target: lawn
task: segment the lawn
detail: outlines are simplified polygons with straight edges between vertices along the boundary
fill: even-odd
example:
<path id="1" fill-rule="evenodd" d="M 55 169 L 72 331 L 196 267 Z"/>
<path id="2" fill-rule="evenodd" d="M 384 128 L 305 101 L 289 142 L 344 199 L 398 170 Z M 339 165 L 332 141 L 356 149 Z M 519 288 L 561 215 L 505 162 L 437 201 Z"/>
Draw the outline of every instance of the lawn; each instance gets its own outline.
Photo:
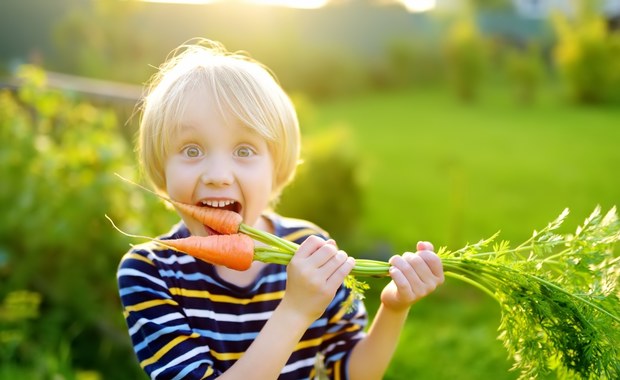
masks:
<path id="1" fill-rule="evenodd" d="M 571 105 L 548 93 L 535 104 L 527 106 L 515 104 L 506 91 L 494 90 L 474 104 L 461 104 L 444 91 L 433 89 L 371 95 L 323 103 L 316 107 L 304 128 L 307 134 L 342 125 L 349 129 L 360 158 L 360 165 L 365 182 L 362 230 L 387 252 L 413 249 L 416 241 L 423 239 L 455 249 L 501 230 L 503 238 L 516 242 L 526 239 L 532 232 L 550 222 L 567 206 L 572 211 L 563 230 L 572 230 L 599 204 L 605 209 L 620 203 L 620 109 Z M 496 340 L 499 315 L 498 304 L 480 292 L 450 278 L 440 290 L 413 308 L 396 356 L 386 378 L 391 379 L 515 379 L 517 374 L 508 370 L 512 364 L 500 342 Z M 376 299 L 385 280 L 372 280 L 367 303 L 372 315 L 377 306 Z M 361 255 L 378 254 L 370 250 Z"/>
<path id="2" fill-rule="evenodd" d="M 323 104 L 317 108 L 312 128 L 321 129 L 336 125 L 348 125 L 360 156 L 360 164 L 365 182 L 365 205 L 364 230 L 400 249 L 411 248 L 418 239 L 426 239 L 451 248 L 488 236 L 501 229 L 504 238 L 515 241 L 528 237 L 533 229 L 541 227 L 554 218 L 567 206 L 572 211 L 566 226 L 574 227 L 599 204 L 605 209 L 620 203 L 620 108 L 579 107 L 555 100 L 542 100 L 533 106 L 519 106 L 499 90 L 473 105 L 460 104 L 444 92 L 437 90 L 420 90 L 400 93 L 379 94 Z"/>

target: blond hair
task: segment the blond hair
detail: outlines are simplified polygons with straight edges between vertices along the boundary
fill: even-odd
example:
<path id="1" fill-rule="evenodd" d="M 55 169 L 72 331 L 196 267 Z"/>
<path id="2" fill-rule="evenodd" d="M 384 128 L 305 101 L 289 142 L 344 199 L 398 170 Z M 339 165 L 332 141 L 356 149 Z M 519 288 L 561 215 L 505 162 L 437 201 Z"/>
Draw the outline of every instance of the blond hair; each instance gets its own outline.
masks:
<path id="1" fill-rule="evenodd" d="M 196 39 L 175 49 L 148 84 L 146 94 L 143 99 L 138 142 L 138 155 L 142 169 L 158 191 L 166 193 L 165 163 L 169 150 L 170 137 L 178 128 L 189 97 L 198 89 L 207 89 L 209 94 L 213 94 L 215 103 L 223 115 L 231 115 L 244 125 L 253 130 L 266 140 L 274 163 L 274 180 L 272 198 L 276 199 L 293 177 L 299 160 L 300 136 L 297 116 L 291 101 L 267 67 L 242 52 L 228 52 L 222 44 L 204 39 Z"/>

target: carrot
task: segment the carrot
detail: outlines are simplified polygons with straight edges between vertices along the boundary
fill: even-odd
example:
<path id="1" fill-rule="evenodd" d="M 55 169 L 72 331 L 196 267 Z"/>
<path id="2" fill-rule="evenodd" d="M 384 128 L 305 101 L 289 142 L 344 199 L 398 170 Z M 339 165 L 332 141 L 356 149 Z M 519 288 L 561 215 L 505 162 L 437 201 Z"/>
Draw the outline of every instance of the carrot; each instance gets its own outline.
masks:
<path id="1" fill-rule="evenodd" d="M 222 234 L 234 234 L 238 233 L 242 222 L 242 216 L 236 212 L 208 207 L 204 207 L 188 204 L 174 200 L 123 177 L 118 174 L 115 174 L 121 179 L 157 196 L 162 199 L 170 203 L 180 211 L 189 215 L 215 231 Z"/>
<path id="2" fill-rule="evenodd" d="M 124 235 L 130 237 L 151 240 L 165 247 L 179 251 L 215 265 L 221 265 L 233 269 L 242 271 L 249 269 L 254 258 L 254 241 L 250 236 L 243 234 L 211 235 L 209 236 L 190 236 L 185 238 L 164 240 L 125 232 L 118 227 L 108 215 L 105 216 L 115 229 Z"/>
<path id="3" fill-rule="evenodd" d="M 249 269 L 252 263 L 254 255 L 254 242 L 249 236 L 241 234 L 232 234 L 228 235 L 192 236 L 184 238 L 167 240 L 155 240 L 158 244 L 180 251 L 207 262 L 216 265 L 221 265 L 231 269 L 242 271 Z"/>
<path id="4" fill-rule="evenodd" d="M 184 203 L 168 199 L 166 199 L 170 202 L 182 212 L 187 214 L 214 230 L 222 234 L 236 234 L 239 230 L 242 220 L 241 215 L 235 212 L 222 209 L 218 209 L 209 207 L 203 207 Z"/>

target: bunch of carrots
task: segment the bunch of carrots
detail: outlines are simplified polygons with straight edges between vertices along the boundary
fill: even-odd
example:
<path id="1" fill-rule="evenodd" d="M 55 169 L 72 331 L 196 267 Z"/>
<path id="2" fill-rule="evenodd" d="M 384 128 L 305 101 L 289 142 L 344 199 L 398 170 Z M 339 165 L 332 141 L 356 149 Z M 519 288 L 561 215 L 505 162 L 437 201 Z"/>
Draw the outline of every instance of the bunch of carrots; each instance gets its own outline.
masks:
<path id="1" fill-rule="evenodd" d="M 442 247 L 438 252 L 444 267 L 445 275 L 465 282 L 480 289 L 499 303 L 502 313 L 499 331 L 499 338 L 515 361 L 514 369 L 520 369 L 520 379 L 533 378 L 554 372 L 558 375 L 580 378 L 620 378 L 620 258 L 615 253 L 615 245 L 620 239 L 620 224 L 615 207 L 603 216 L 598 207 L 573 234 L 560 234 L 556 232 L 567 215 L 568 210 L 520 245 L 512 248 L 507 241 L 495 242 L 497 235 L 454 251 L 449 251 Z M 160 240 L 142 236 L 125 234 L 129 236 L 150 239 L 163 246 L 183 252 L 210 263 L 238 270 L 247 270 L 254 260 L 285 265 L 289 263 L 299 245 L 243 223 L 241 216 L 235 212 L 186 204 L 167 198 L 121 177 L 125 180 L 155 194 L 220 234 L 206 237 L 194 236 L 180 239 Z M 362 298 L 367 285 L 357 280 L 357 276 L 389 277 L 390 264 L 383 261 L 356 259 L 356 265 L 345 281 L 355 298 Z M 254 240 L 264 244 L 255 246 Z"/>
<path id="2" fill-rule="evenodd" d="M 185 253 L 210 263 L 241 271 L 249 269 L 254 260 L 285 265 L 289 263 L 292 257 L 299 247 L 296 243 L 281 238 L 267 232 L 256 229 L 242 222 L 241 215 L 231 211 L 182 203 L 159 194 L 119 176 L 120 178 L 137 186 L 165 200 L 182 212 L 190 216 L 220 234 L 205 236 L 190 236 L 185 238 L 165 240 L 154 239 L 143 236 L 128 234 L 116 228 L 122 233 L 128 236 L 152 240 L 163 246 Z M 361 259 L 356 259 L 356 264 L 350 275 L 355 276 L 388 276 L 390 264 L 380 261 Z M 255 246 L 254 241 L 262 242 L 265 246 Z"/>

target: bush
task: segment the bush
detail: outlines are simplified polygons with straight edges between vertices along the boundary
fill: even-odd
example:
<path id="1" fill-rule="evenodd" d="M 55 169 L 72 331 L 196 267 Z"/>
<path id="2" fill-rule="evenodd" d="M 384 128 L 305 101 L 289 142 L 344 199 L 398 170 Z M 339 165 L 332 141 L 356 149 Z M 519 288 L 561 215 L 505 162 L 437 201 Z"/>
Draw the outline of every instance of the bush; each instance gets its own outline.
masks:
<path id="1" fill-rule="evenodd" d="M 602 16 L 591 13 L 583 12 L 580 16 L 571 23 L 566 17 L 558 15 L 553 19 L 553 23 L 557 38 L 557 43 L 554 50 L 554 60 L 565 83 L 571 98 L 579 103 L 601 103 L 608 102 L 614 99 L 618 100 L 620 93 L 620 32 L 608 30 L 606 23 Z"/>
<path id="2" fill-rule="evenodd" d="M 359 156 L 356 152 L 347 129 L 341 127 L 332 129 L 319 135 L 307 136 L 304 145 L 304 162 L 299 166 L 296 178 L 285 190 L 277 207 L 278 211 L 286 216 L 301 218 L 312 221 L 327 231 L 338 241 L 342 243 L 350 239 L 356 232 L 362 211 L 362 185 L 358 171 Z"/>
<path id="3" fill-rule="evenodd" d="M 463 17 L 458 19 L 449 32 L 444 43 L 445 48 L 448 72 L 448 76 L 455 89 L 457 95 L 461 100 L 470 101 L 475 99 L 482 77 L 484 61 L 484 41 L 472 17 Z"/>
<path id="4" fill-rule="evenodd" d="M 129 248 L 127 239 L 114 231 L 104 217 L 106 213 L 129 230 L 136 230 L 139 220 L 140 232 L 161 232 L 170 225 L 170 213 L 148 211 L 162 209 L 157 201 L 127 186 L 114 176 L 115 171 L 131 178 L 133 150 L 119 132 L 115 114 L 46 88 L 44 73 L 35 67 L 25 66 L 19 71 L 23 83 L 17 95 L 5 91 L 0 93 L 0 172 L 4 185 L 0 187 L 0 207 L 3 211 L 3 221 L 0 225 L 0 300 L 17 291 L 25 290 L 41 295 L 40 312 L 32 326 L 33 331 L 18 342 L 14 350 L 0 358 L 1 364 L 36 369 L 41 378 L 50 378 L 57 374 L 67 375 L 66 367 L 103 370 L 106 378 L 135 378 L 137 365 L 131 351 L 117 293 L 115 274 L 121 255 Z M 119 364 L 113 366 L 106 365 L 112 361 Z M 8 331 L 0 325 L 1 333 Z"/>
<path id="5" fill-rule="evenodd" d="M 515 48 L 509 50 L 506 58 L 506 62 L 508 75 L 515 89 L 515 95 L 518 102 L 526 104 L 532 103 L 535 100 L 537 91 L 543 77 L 544 71 L 544 66 L 542 61 L 540 48 L 535 43 L 529 43 L 526 47 L 521 49 Z"/>

